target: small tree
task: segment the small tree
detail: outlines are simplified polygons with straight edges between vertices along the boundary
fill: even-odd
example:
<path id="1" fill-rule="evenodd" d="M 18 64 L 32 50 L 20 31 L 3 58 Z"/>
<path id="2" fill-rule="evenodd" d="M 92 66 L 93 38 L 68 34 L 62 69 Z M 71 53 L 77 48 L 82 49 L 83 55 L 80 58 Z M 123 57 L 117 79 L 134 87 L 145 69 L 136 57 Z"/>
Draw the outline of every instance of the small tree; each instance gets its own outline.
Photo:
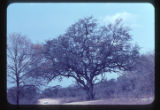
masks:
<path id="1" fill-rule="evenodd" d="M 126 71 L 131 70 L 134 64 L 134 60 L 138 57 L 139 54 L 137 46 L 131 46 L 130 42 L 131 36 L 128 28 L 122 25 L 121 20 L 117 20 L 114 24 L 110 24 L 106 26 L 101 27 L 97 25 L 96 20 L 91 17 L 86 17 L 88 18 L 81 19 L 77 22 L 68 28 L 65 34 L 60 36 L 56 39 L 51 40 L 47 41 L 44 47 L 44 52 L 43 52 L 45 59 L 45 63 L 43 67 L 43 73 L 35 75 L 47 78 L 49 82 L 50 81 L 57 77 L 63 77 L 74 78 L 81 88 L 82 87 L 86 92 L 89 100 L 94 99 L 94 85 L 96 81 L 98 76 L 104 74 L 111 72 L 115 72 Z"/>

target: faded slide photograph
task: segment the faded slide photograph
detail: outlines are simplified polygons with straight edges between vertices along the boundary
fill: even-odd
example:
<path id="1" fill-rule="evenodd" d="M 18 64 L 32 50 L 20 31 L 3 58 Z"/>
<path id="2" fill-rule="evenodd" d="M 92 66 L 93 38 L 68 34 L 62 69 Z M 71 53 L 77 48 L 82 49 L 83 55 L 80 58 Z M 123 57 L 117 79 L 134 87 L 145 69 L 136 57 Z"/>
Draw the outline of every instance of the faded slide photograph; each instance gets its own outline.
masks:
<path id="1" fill-rule="evenodd" d="M 151 104 L 154 100 L 154 95 L 155 59 L 155 13 L 154 6 L 149 3 L 13 3 L 7 6 L 7 75 L 7 97 L 8 103 L 15 105 L 142 105 Z"/>

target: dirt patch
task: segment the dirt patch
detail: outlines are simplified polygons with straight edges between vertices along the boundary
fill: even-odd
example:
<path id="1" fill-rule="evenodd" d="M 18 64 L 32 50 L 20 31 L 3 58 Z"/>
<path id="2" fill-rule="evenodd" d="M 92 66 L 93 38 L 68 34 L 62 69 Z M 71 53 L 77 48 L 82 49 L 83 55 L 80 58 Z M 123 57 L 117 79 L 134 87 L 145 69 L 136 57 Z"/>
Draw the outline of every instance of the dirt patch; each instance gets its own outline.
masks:
<path id="1" fill-rule="evenodd" d="M 58 105 L 62 104 L 62 99 L 56 98 L 58 99 L 48 98 L 42 98 L 44 99 L 39 99 L 37 103 L 37 104 L 42 105 Z"/>

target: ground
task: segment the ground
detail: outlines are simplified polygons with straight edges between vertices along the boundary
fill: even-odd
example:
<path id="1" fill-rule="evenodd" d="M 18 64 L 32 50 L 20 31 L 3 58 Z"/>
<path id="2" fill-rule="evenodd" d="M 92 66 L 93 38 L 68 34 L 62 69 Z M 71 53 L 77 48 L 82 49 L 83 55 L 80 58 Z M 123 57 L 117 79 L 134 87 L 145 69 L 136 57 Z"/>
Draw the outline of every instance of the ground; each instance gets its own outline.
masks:
<path id="1" fill-rule="evenodd" d="M 47 98 L 39 99 L 37 103 L 37 104 L 44 105 L 114 105 L 112 104 L 117 105 L 115 104 L 120 105 L 132 105 L 143 104 L 141 105 L 147 104 L 151 104 L 153 102 L 153 98 L 149 97 L 151 98 L 142 98 L 138 99 L 136 98 L 128 99 L 122 98 L 124 99 L 120 98 L 122 99 L 117 98 L 111 99 L 103 99 L 99 100 L 85 101 L 75 101 L 71 102 L 71 99 L 67 98 L 66 99 L 58 98 L 52 99 L 54 98 Z"/>

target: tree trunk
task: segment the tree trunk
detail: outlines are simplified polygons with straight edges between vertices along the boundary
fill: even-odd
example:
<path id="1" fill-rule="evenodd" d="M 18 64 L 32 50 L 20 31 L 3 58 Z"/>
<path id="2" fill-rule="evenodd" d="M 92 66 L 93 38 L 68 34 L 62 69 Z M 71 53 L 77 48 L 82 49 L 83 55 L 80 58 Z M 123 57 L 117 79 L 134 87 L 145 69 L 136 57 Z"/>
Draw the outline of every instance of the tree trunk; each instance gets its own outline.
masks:
<path id="1" fill-rule="evenodd" d="M 87 99 L 89 100 L 93 100 L 95 97 L 95 95 L 93 91 L 93 84 L 90 84 L 89 88 L 87 90 L 87 97 L 88 95 Z"/>
<path id="2" fill-rule="evenodd" d="M 17 86 L 16 90 L 17 88 L 16 93 L 16 104 L 19 105 L 19 99 L 20 91 L 19 82 L 19 78 L 17 78 L 17 83 L 16 81 L 17 85 Z"/>
<path id="3" fill-rule="evenodd" d="M 16 100 L 16 104 L 19 105 L 19 89 L 17 87 L 17 91 Z"/>

